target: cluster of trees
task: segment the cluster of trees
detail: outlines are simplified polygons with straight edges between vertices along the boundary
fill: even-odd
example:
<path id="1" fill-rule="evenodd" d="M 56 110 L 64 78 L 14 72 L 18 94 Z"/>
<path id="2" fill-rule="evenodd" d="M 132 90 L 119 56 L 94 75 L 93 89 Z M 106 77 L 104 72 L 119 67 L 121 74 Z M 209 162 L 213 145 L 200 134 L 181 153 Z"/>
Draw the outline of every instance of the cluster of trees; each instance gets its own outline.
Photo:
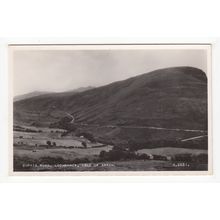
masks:
<path id="1" fill-rule="evenodd" d="M 131 140 L 129 140 L 127 144 L 128 148 L 132 151 L 136 151 L 140 149 L 148 148 L 149 146 L 162 147 L 169 147 L 184 148 L 188 148 L 190 145 L 190 148 L 199 149 L 207 149 L 208 144 L 208 140 L 207 137 L 204 137 L 204 138 L 192 140 L 190 143 L 186 141 L 187 142 L 183 142 L 180 140 L 155 140 L 143 142 L 138 142 Z"/>
<path id="2" fill-rule="evenodd" d="M 156 155 L 151 155 L 143 153 L 142 154 L 138 154 L 134 152 L 128 151 L 130 150 L 116 149 L 112 149 L 112 150 L 107 152 L 105 151 L 101 151 L 99 155 L 99 158 L 103 161 L 112 161 L 129 160 L 148 160 L 152 159 L 157 160 L 168 160 L 166 156 Z"/>
<path id="3" fill-rule="evenodd" d="M 46 143 L 48 146 L 56 146 L 56 142 L 52 142 L 48 140 Z"/>
<path id="4" fill-rule="evenodd" d="M 49 131 L 52 133 L 60 133 L 60 131 L 56 130 L 55 131 L 53 130 Z"/>
<path id="5" fill-rule="evenodd" d="M 131 159 L 140 160 L 162 160 L 166 161 L 168 160 L 182 162 L 201 163 L 208 163 L 208 155 L 206 154 L 197 154 L 199 155 L 191 154 L 178 154 L 171 157 L 169 157 L 161 155 L 154 155 L 156 154 L 151 155 L 143 153 L 142 154 L 138 154 L 133 151 L 131 151 L 119 148 L 113 148 L 113 149 L 107 152 L 108 151 L 101 151 L 99 155 L 100 162 L 101 161 L 110 161 L 129 160 L 133 160 Z"/>
<path id="6" fill-rule="evenodd" d="M 104 151 L 101 151 L 99 155 L 99 158 L 104 161 L 114 161 L 125 160 L 132 159 L 136 158 L 136 154 L 135 153 L 120 149 L 114 149 L 114 148 L 108 152 Z"/>

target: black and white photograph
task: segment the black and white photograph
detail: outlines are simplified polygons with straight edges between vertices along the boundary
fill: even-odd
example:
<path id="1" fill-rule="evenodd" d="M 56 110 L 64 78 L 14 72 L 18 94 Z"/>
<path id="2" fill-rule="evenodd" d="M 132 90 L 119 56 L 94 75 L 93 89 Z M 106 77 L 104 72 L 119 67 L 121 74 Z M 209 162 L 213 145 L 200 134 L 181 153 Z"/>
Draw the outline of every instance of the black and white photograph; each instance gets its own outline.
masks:
<path id="1" fill-rule="evenodd" d="M 9 45 L 9 53 L 11 84 L 12 116 L 11 125 L 11 151 L 10 158 L 12 174 L 27 173 L 58 173 L 84 174 L 91 173 L 100 174 L 118 173 L 123 174 L 130 173 L 153 174 L 158 172 L 163 175 L 169 174 L 196 173 L 208 174 L 212 172 L 212 154 L 210 138 L 210 132 L 209 89 L 211 53 L 211 46 L 199 44 L 183 45 L 137 45 L 133 44 L 123 45 Z"/>

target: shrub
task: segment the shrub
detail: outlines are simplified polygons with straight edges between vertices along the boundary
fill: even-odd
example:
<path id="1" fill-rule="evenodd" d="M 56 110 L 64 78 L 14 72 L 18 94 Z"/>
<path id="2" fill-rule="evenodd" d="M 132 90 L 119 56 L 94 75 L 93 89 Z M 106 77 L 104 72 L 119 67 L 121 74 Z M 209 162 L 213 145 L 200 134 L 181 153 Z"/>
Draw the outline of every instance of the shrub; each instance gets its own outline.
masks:
<path id="1" fill-rule="evenodd" d="M 156 160 L 167 160 L 167 157 L 166 156 L 158 155 L 153 155 L 153 159 Z"/>
<path id="2" fill-rule="evenodd" d="M 51 141 L 47 141 L 46 144 L 49 146 L 51 146 Z"/>
<path id="3" fill-rule="evenodd" d="M 83 141 L 82 144 L 85 149 L 87 147 L 87 143 Z"/>
<path id="4" fill-rule="evenodd" d="M 137 158 L 136 154 L 132 152 L 120 149 L 116 149 L 114 148 L 108 152 L 104 151 L 101 151 L 99 155 L 99 158 L 103 160 L 110 161 L 117 161 L 122 160 L 135 159 Z"/>
<path id="5" fill-rule="evenodd" d="M 139 154 L 137 157 L 137 159 L 143 160 L 147 160 L 151 158 L 150 157 L 148 154 L 142 153 L 144 154 Z"/>
<path id="6" fill-rule="evenodd" d="M 106 154 L 107 152 L 103 150 L 103 151 L 100 152 L 99 157 L 101 158 L 105 158 L 106 156 Z"/>

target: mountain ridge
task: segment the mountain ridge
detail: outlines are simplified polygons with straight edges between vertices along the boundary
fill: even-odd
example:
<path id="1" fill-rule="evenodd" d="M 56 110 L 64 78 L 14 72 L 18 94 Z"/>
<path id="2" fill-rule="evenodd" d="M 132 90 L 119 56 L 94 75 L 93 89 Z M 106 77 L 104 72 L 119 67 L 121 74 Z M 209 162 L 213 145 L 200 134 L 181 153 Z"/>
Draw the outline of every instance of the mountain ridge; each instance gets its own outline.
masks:
<path id="1" fill-rule="evenodd" d="M 55 118 L 50 115 L 55 115 L 56 111 L 60 111 L 67 112 L 75 116 L 77 123 L 82 123 L 102 125 L 141 125 L 148 126 L 173 127 L 196 129 L 202 129 L 207 130 L 207 79 L 206 75 L 202 70 L 192 67 L 172 67 L 170 68 L 160 69 L 106 85 L 81 92 L 78 94 L 65 94 L 58 96 L 48 94 L 22 100 L 14 103 L 15 110 L 14 117 L 16 121 L 25 121 L 25 117 L 22 115 L 22 111 L 26 113 L 32 111 L 42 114 L 40 120 L 44 120 L 50 123 L 57 121 L 59 117 Z M 60 119 L 65 116 L 60 113 Z M 37 120 L 34 116 L 32 120 Z"/>
<path id="2" fill-rule="evenodd" d="M 46 91 L 48 92 L 44 91 L 35 91 L 28 93 L 23 94 L 15 96 L 13 100 L 14 102 L 19 101 L 26 99 L 27 99 L 39 96 L 50 95 L 58 95 L 58 96 L 62 94 L 72 94 L 82 92 L 95 88 L 96 87 L 88 86 L 86 87 L 80 87 L 76 89 L 66 91 L 62 92 L 52 92 Z"/>

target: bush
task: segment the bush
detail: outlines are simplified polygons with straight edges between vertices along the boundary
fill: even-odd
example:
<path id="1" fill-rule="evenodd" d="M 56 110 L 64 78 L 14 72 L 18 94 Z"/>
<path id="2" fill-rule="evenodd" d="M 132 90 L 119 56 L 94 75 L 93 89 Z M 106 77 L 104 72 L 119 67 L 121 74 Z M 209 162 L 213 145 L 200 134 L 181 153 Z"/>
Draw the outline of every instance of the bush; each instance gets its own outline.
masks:
<path id="1" fill-rule="evenodd" d="M 82 144 L 85 149 L 87 147 L 87 143 L 83 141 Z"/>
<path id="2" fill-rule="evenodd" d="M 112 150 L 108 152 L 104 151 L 101 151 L 99 155 L 99 158 L 103 160 L 110 161 L 129 160 L 127 159 L 137 159 L 137 155 L 135 153 L 120 149 L 117 149 L 113 148 Z"/>
<path id="3" fill-rule="evenodd" d="M 69 133 L 67 132 L 63 132 L 61 135 L 61 137 L 63 137 L 67 135 Z"/>
<path id="4" fill-rule="evenodd" d="M 51 146 L 51 141 L 47 141 L 46 144 L 49 146 Z"/>
<path id="5" fill-rule="evenodd" d="M 158 155 L 152 155 L 154 160 L 167 160 L 167 157 L 166 156 Z"/>
<path id="6" fill-rule="evenodd" d="M 143 154 L 139 154 L 137 157 L 137 159 L 144 160 L 149 160 L 150 158 L 150 156 L 144 153 Z"/>
<path id="7" fill-rule="evenodd" d="M 105 158 L 106 156 L 106 154 L 107 152 L 103 150 L 103 151 L 100 152 L 99 157 L 101 158 Z"/>

